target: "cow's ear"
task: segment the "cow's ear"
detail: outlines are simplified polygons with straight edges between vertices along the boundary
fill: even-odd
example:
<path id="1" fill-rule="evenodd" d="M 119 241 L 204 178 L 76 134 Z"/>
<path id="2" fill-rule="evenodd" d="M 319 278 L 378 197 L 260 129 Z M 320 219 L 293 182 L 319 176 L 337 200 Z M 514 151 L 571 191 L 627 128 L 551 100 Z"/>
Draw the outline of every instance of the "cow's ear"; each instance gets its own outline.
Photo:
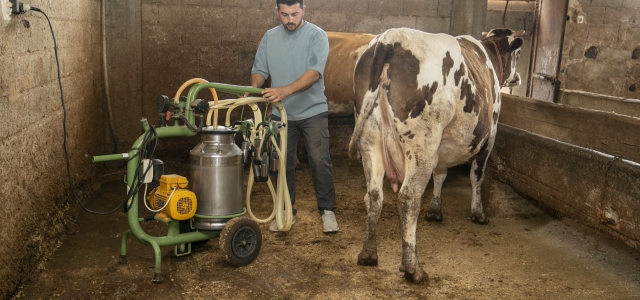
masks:
<path id="1" fill-rule="evenodd" d="M 523 39 L 519 38 L 515 38 L 511 43 L 509 47 L 510 47 L 510 51 L 514 51 L 520 48 L 523 44 Z"/>
<path id="2" fill-rule="evenodd" d="M 520 30 L 518 31 L 514 31 L 512 35 L 515 37 L 523 37 L 525 33 L 525 30 Z"/>

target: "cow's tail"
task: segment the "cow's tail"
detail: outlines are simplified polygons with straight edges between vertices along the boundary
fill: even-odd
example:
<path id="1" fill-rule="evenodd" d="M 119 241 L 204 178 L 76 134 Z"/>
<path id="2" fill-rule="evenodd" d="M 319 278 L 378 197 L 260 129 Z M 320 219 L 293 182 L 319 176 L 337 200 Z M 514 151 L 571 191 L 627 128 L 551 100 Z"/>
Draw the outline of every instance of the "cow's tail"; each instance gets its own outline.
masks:
<path id="1" fill-rule="evenodd" d="M 350 159 L 357 159 L 357 145 L 363 129 L 366 120 L 369 116 L 375 106 L 376 100 L 377 97 L 365 97 L 365 101 L 363 102 L 363 106 L 359 114 L 356 113 L 356 120 L 354 130 L 349 143 L 348 151 L 348 155 Z"/>
<path id="2" fill-rule="evenodd" d="M 388 92 L 391 81 L 389 77 L 388 72 L 394 53 L 394 48 L 393 44 L 379 42 L 384 38 L 384 34 L 375 46 L 375 50 L 373 56 L 370 77 L 369 88 L 363 99 L 361 113 L 357 115 L 356 124 L 349 146 L 349 157 L 354 158 L 356 154 L 356 146 L 360 137 L 366 121 L 371 114 L 377 103 L 381 114 L 381 120 L 380 129 L 382 142 L 383 160 L 386 175 L 390 181 L 394 191 L 398 191 L 398 185 L 402 183 L 404 179 L 404 159 L 401 148 L 398 142 L 397 132 L 393 120 L 393 116 L 388 99 Z"/>
<path id="3" fill-rule="evenodd" d="M 357 159 L 357 146 L 366 121 L 369 118 L 379 99 L 382 89 L 383 82 L 388 85 L 389 81 L 386 72 L 388 68 L 390 59 L 393 57 L 393 47 L 385 47 L 385 44 L 379 42 L 379 37 L 371 41 L 374 46 L 370 44 L 370 47 L 375 47 L 373 52 L 372 65 L 368 74 L 369 78 L 369 87 L 363 98 L 361 112 L 355 111 L 354 113 L 356 117 L 354 130 L 349 143 L 348 152 L 349 159 Z M 359 67 L 358 64 L 365 60 L 361 56 L 356 64 L 356 71 Z M 363 56 L 368 55 L 365 52 Z"/>

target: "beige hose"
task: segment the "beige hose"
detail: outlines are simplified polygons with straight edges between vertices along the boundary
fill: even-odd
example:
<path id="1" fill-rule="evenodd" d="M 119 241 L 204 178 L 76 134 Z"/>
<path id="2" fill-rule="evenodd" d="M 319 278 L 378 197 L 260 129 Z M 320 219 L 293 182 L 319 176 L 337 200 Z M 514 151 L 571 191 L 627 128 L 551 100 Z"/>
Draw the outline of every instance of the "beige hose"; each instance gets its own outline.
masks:
<path id="1" fill-rule="evenodd" d="M 190 85 L 196 83 L 210 83 L 206 80 L 201 78 L 193 78 L 183 83 L 177 91 L 175 96 L 174 99 L 175 104 L 179 104 L 179 98 L 183 91 Z M 212 94 L 214 101 L 213 100 L 214 105 L 218 105 L 218 98 L 217 93 L 214 88 L 209 88 Z M 217 109 L 215 109 L 214 112 L 214 117 L 215 125 L 217 128 L 218 113 Z M 207 123 L 208 126 L 212 123 Z"/>

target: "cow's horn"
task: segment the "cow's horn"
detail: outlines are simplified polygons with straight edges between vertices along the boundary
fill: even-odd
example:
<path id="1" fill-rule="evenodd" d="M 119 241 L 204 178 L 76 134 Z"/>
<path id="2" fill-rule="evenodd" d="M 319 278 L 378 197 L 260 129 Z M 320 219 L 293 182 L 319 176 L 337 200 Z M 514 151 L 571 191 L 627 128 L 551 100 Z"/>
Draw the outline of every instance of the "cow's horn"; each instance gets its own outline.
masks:
<path id="1" fill-rule="evenodd" d="M 485 38 L 486 38 L 489 32 L 482 32 L 482 37 Z"/>
<path id="2" fill-rule="evenodd" d="M 513 34 L 514 37 L 523 37 L 525 33 L 525 30 L 520 30 L 518 31 L 514 31 Z"/>

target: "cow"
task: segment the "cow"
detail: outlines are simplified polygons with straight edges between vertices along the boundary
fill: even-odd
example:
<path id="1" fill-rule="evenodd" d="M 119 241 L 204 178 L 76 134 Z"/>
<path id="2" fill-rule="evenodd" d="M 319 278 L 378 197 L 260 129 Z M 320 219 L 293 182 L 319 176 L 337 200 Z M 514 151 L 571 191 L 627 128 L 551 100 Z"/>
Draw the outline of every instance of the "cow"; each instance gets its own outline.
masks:
<path id="1" fill-rule="evenodd" d="M 327 32 L 329 43 L 329 53 L 326 64 L 324 73 L 325 89 L 325 95 L 327 98 L 329 117 L 351 117 L 354 113 L 354 106 L 355 98 L 353 92 L 353 72 L 357 60 L 364 51 L 369 43 L 376 36 L 372 34 L 357 33 L 331 32 Z"/>
<path id="2" fill-rule="evenodd" d="M 432 34 L 408 28 L 388 29 L 373 39 L 356 63 L 354 78 L 356 124 L 349 145 L 349 155 L 353 158 L 359 153 L 364 170 L 367 188 L 364 198 L 367 210 L 367 230 L 362 249 L 358 257 L 358 265 L 378 265 L 376 238 L 376 228 L 383 201 L 383 178 L 387 177 L 394 192 L 398 193 L 398 206 L 403 237 L 401 271 L 410 282 L 417 283 L 429 278 L 418 262 L 416 246 L 416 228 L 423 194 L 432 175 L 434 182 L 433 196 L 426 216 L 427 220 L 442 221 L 440 193 L 448 168 L 468 162 L 472 165 L 470 175 L 472 188 L 471 221 L 480 224 L 487 224 L 480 197 L 480 188 L 486 162 L 494 144 L 500 107 L 500 88 L 520 85 L 520 77 L 516 71 L 516 64 L 523 41 L 520 37 L 525 31 L 515 32 L 509 29 L 495 29 L 483 34 L 483 39 L 479 41 L 470 36 L 455 37 L 444 34 Z"/>

